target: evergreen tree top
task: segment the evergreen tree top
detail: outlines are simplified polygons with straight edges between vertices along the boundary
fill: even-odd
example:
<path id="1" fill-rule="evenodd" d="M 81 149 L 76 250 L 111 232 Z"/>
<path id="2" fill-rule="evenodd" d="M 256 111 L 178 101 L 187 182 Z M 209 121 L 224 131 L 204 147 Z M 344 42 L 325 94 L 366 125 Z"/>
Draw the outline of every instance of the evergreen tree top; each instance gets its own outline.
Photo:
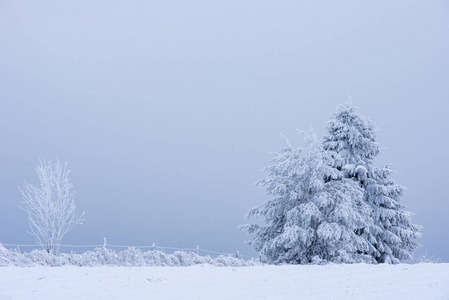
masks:
<path id="1" fill-rule="evenodd" d="M 375 142 L 377 129 L 374 123 L 369 119 L 358 114 L 355 108 L 350 102 L 346 102 L 337 107 L 337 112 L 333 113 L 327 124 L 327 133 L 324 137 L 323 148 L 327 151 L 334 152 L 334 157 L 336 164 L 342 167 L 348 164 L 363 165 L 368 165 L 372 163 L 372 159 L 380 153 L 379 145 Z"/>

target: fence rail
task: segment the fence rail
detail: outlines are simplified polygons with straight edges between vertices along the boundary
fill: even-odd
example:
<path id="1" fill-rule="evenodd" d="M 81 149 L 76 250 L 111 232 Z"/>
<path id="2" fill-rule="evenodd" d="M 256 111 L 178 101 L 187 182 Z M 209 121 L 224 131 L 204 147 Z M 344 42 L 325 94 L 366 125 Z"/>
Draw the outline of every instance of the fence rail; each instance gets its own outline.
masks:
<path id="1" fill-rule="evenodd" d="M 195 248 L 184 248 L 172 247 L 158 246 L 154 243 L 151 245 L 140 245 L 136 246 L 130 245 L 125 245 L 107 244 L 105 239 L 103 244 L 81 245 L 71 245 L 63 244 L 59 245 L 60 247 L 75 248 L 95 248 L 99 247 L 104 248 L 130 248 L 149 249 L 163 251 L 164 253 L 168 250 L 177 251 L 187 251 L 196 252 L 199 256 L 200 252 L 213 254 L 220 255 L 227 255 L 234 256 L 238 258 L 261 259 L 252 256 L 241 254 L 238 250 L 234 253 L 221 252 L 210 250 L 203 249 L 198 246 Z M 18 244 L 0 243 L 0 245 L 8 247 L 41 247 L 40 245 L 34 244 Z"/>

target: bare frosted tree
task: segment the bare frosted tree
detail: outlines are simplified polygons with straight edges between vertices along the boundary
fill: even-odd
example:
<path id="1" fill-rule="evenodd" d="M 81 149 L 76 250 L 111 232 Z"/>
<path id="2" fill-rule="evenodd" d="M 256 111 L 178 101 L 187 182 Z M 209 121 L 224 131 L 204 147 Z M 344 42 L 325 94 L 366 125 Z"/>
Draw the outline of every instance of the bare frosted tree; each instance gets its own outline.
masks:
<path id="1" fill-rule="evenodd" d="M 84 219 L 84 211 L 79 217 L 75 213 L 76 208 L 74 201 L 75 193 L 69 177 L 70 171 L 67 167 L 67 162 L 63 166 L 58 159 L 54 162 L 41 159 L 36 169 L 37 174 L 40 181 L 40 186 L 36 187 L 26 182 L 22 188 L 19 188 L 24 200 L 19 207 L 28 213 L 28 219 L 31 231 L 29 233 L 36 237 L 37 243 L 45 249 L 49 253 L 58 254 L 62 239 L 66 233 L 70 231 L 76 224 L 81 224 Z"/>

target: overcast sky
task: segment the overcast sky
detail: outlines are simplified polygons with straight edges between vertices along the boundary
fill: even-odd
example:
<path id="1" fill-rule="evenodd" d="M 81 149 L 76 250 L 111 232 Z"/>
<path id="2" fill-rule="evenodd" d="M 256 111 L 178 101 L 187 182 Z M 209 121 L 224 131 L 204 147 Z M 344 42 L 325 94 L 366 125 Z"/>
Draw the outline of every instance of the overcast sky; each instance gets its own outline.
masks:
<path id="1" fill-rule="evenodd" d="M 415 215 L 413 221 L 424 226 L 421 252 L 449 261 L 448 139 L 449 117 L 449 3 L 444 1 L 143 1 L 0 1 L 0 226 L 0 243 L 34 243 L 33 237 L 27 234 L 26 214 L 17 207 L 21 200 L 18 188 L 24 181 L 38 184 L 34 170 L 39 158 L 67 160 L 72 173 L 78 211 L 86 211 L 86 221 L 64 237 L 64 244 L 99 244 L 105 236 L 111 244 L 195 247 L 225 252 L 256 253 L 242 242 L 249 238 L 237 229 L 248 209 L 268 199 L 263 190 L 253 187 L 254 182 L 266 175 L 260 169 L 270 164 L 271 154 L 284 146 L 280 133 L 288 136 L 293 144 L 301 145 L 295 129 L 306 129 L 311 125 L 323 136 L 325 124 L 337 105 L 347 99 L 349 92 L 360 113 L 371 118 L 379 126 L 378 141 L 386 150 L 375 162 L 379 165 L 393 162 L 396 182 L 409 187 L 402 201 Z"/>

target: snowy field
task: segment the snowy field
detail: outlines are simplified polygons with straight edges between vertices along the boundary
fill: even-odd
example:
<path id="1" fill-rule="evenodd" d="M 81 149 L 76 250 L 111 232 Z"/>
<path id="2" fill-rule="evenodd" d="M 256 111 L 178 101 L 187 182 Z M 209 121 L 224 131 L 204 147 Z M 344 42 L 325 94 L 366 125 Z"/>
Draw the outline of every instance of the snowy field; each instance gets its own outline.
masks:
<path id="1" fill-rule="evenodd" d="M 199 266 L 185 267 L 27 267 L 0 267 L 0 299 L 7 300 L 43 299 L 47 300 L 116 299 L 224 299 L 228 300 L 245 299 L 401 299 L 449 299 L 449 264 L 383 265 L 376 265 L 354 264 L 356 265 L 296 266 L 291 265 L 279 266 L 228 267 Z"/>

